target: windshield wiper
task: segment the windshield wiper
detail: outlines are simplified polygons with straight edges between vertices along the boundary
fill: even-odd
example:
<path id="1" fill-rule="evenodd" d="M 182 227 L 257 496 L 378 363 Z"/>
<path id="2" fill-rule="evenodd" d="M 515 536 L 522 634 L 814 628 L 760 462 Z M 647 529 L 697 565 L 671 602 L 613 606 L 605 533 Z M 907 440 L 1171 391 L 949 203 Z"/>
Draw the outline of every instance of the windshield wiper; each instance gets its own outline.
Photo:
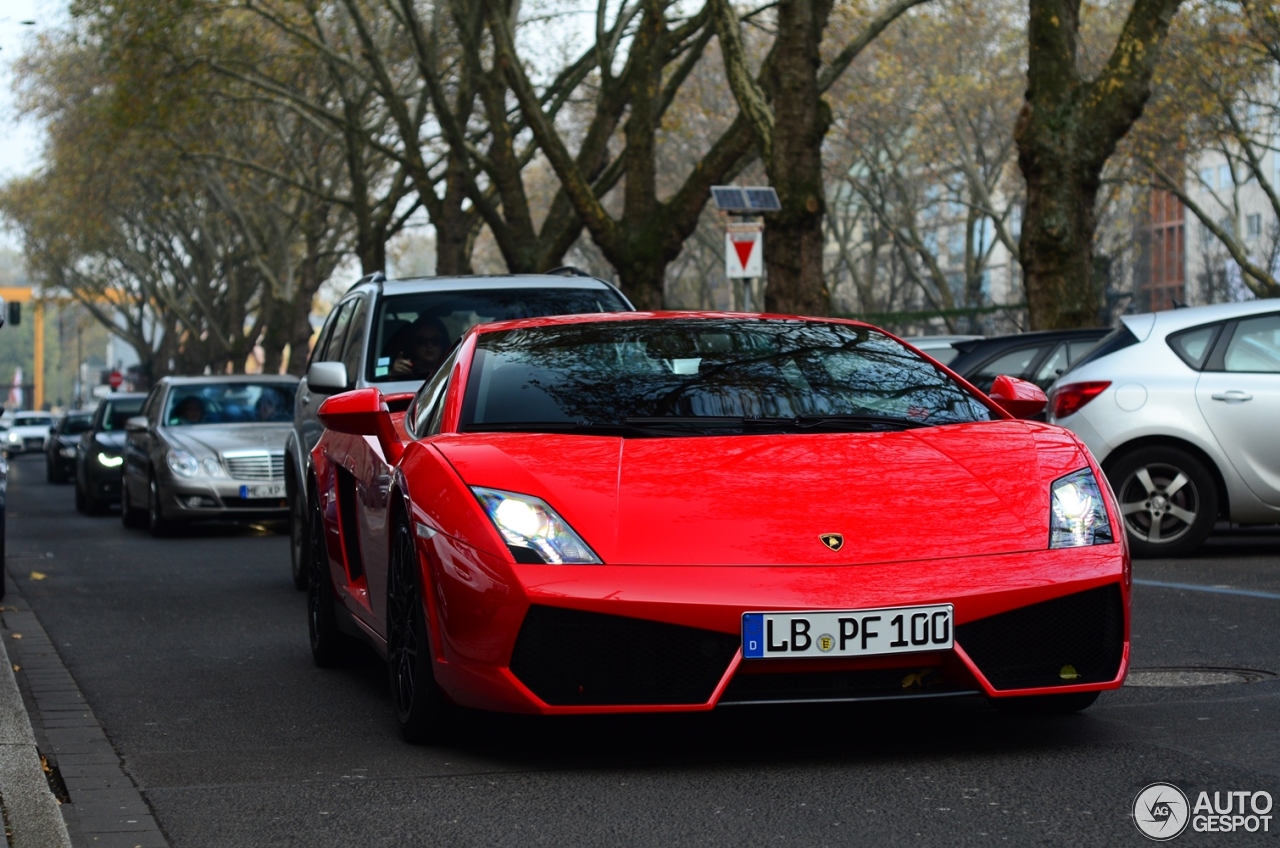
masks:
<path id="1" fill-rule="evenodd" d="M 931 426 L 925 422 L 891 416 L 871 414 L 830 414 L 826 415 L 799 416 L 794 421 L 798 430 L 828 430 L 845 431 L 849 430 L 892 431 Z"/>

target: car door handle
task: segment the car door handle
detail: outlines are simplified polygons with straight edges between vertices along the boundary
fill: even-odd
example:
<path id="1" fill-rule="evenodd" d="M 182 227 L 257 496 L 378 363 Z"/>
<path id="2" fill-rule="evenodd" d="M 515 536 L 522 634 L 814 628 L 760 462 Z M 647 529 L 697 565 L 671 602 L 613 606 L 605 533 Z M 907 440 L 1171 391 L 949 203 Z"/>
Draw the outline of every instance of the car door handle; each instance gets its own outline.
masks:
<path id="1" fill-rule="evenodd" d="M 1249 393 L 1239 390 L 1228 390 L 1228 391 L 1212 394 L 1211 398 L 1216 401 L 1221 401 L 1231 403 L 1238 403 L 1251 400 L 1253 396 Z"/>

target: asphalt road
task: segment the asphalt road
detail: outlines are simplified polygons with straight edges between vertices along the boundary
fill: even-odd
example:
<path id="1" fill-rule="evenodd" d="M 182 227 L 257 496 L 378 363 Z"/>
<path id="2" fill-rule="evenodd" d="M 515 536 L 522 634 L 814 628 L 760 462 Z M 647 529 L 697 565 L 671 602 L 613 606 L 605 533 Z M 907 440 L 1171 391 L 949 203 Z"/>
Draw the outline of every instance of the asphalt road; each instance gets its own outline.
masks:
<path id="1" fill-rule="evenodd" d="M 462 717 L 451 745 L 408 747 L 395 733 L 382 663 L 361 654 L 336 671 L 315 669 L 307 647 L 304 596 L 290 585 L 285 530 L 212 526 L 160 541 L 122 527 L 116 515 L 92 518 L 75 514 L 71 487 L 45 485 L 39 458 L 19 457 L 10 477 L 8 571 L 50 638 L 173 846 L 630 845 L 1147 844 L 1130 819 L 1134 796 L 1147 784 L 1168 780 L 1187 793 L 1265 790 L 1280 798 L 1280 680 L 1198 687 L 1125 687 L 1076 717 L 1010 718 L 973 699 L 902 705 L 732 708 L 696 716 L 548 719 L 477 714 Z M 1139 584 L 1133 609 L 1134 667 L 1239 667 L 1280 673 L 1280 532 L 1221 534 L 1196 559 L 1136 563 L 1138 580 L 1234 589 L 1258 595 L 1217 593 Z M 1175 844 L 1275 844 L 1279 809 L 1268 834 L 1197 834 L 1188 829 Z"/>

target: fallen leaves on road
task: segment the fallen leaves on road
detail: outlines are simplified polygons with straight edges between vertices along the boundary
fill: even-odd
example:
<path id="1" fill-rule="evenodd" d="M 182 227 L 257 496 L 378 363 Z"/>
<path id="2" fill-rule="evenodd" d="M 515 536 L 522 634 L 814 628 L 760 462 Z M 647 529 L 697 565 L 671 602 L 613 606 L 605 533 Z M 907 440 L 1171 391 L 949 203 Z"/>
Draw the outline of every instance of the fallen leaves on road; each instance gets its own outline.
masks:
<path id="1" fill-rule="evenodd" d="M 22 639 L 22 634 L 20 633 L 13 633 L 11 637 L 13 639 L 18 640 Z"/>
<path id="2" fill-rule="evenodd" d="M 30 580 L 38 581 L 46 579 L 47 575 L 44 573 L 36 571 L 32 571 L 30 574 Z"/>

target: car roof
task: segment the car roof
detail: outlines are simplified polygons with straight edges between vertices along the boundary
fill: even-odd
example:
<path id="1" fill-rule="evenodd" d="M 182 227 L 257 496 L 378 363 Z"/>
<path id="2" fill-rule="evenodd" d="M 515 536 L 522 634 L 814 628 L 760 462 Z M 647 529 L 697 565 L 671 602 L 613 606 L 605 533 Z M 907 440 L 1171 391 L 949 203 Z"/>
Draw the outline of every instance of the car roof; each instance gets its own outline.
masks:
<path id="1" fill-rule="evenodd" d="M 100 401 L 135 400 L 133 399 L 143 400 L 147 397 L 147 393 L 143 392 L 124 393 L 120 392 L 113 392 L 102 397 Z"/>
<path id="2" fill-rule="evenodd" d="M 257 384 L 264 383 L 275 383 L 285 385 L 293 385 L 297 383 L 299 378 L 291 375 L 272 375 L 237 374 L 233 375 L 185 376 L 167 376 L 161 379 L 161 383 L 174 386 L 209 385 L 221 385 L 231 383 Z"/>
<path id="3" fill-rule="evenodd" d="M 469 332 L 482 333 L 500 332 L 511 329 L 591 323 L 608 323 L 632 321 L 662 321 L 680 319 L 703 320 L 725 319 L 822 323 L 867 327 L 882 332 L 887 332 L 864 322 L 851 319 L 831 317 L 813 317 L 766 313 L 746 313 L 699 311 L 638 311 L 632 312 L 598 313 L 535 317 L 482 324 L 472 328 Z"/>
<path id="4" fill-rule="evenodd" d="M 1159 312 L 1120 316 L 1121 320 L 1139 340 L 1143 340 L 1153 333 L 1163 336 L 1188 328 L 1221 320 L 1280 310 L 1280 297 L 1240 302 L 1178 308 Z"/>
<path id="5" fill-rule="evenodd" d="M 566 276 L 558 274 L 515 274 L 511 275 L 467 275 L 439 277 L 416 277 L 381 281 L 363 280 L 355 285 L 352 290 L 362 288 L 381 289 L 384 295 L 411 294 L 435 292 L 513 289 L 569 289 L 573 290 L 618 291 L 615 287 L 605 281 L 589 276 Z"/>

